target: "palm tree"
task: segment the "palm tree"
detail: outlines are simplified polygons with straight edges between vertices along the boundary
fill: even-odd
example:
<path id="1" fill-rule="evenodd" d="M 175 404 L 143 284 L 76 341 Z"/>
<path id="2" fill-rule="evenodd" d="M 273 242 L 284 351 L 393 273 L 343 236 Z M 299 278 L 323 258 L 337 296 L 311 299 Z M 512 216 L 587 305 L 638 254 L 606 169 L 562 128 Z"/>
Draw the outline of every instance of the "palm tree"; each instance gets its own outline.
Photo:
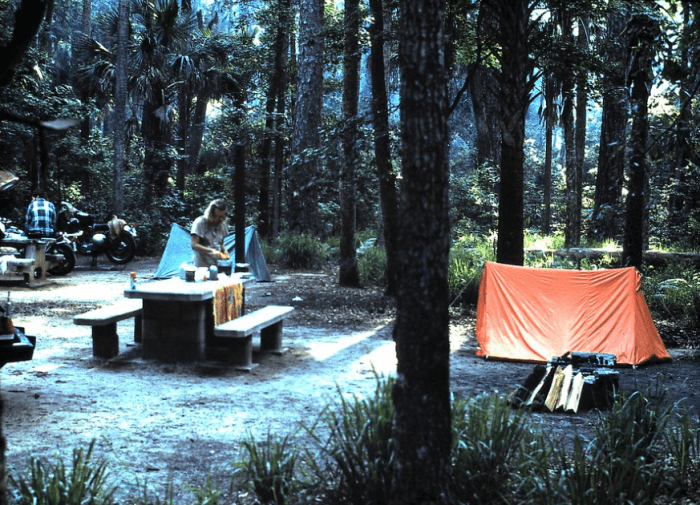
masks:
<path id="1" fill-rule="evenodd" d="M 240 46 L 250 47 L 254 33 L 245 32 L 234 35 L 214 32 L 217 16 L 206 25 L 202 22 L 201 13 L 194 13 L 185 2 L 182 10 L 176 0 L 138 0 L 132 4 L 129 81 L 129 91 L 136 116 L 139 120 L 144 152 L 144 200 L 166 196 L 172 187 L 170 181 L 178 153 L 183 161 L 178 167 L 178 186 L 183 189 L 186 172 L 193 171 L 202 141 L 207 105 L 210 99 L 226 93 L 239 93 L 243 83 L 233 72 L 233 64 L 241 53 Z M 89 95 L 105 103 L 113 96 L 115 79 L 116 51 L 110 44 L 104 45 L 91 37 L 83 36 L 78 42 L 82 52 L 90 55 L 81 69 L 82 85 L 89 90 Z M 119 14 L 113 9 L 106 16 L 104 29 L 115 48 Z M 173 131 L 176 119 L 179 125 L 177 147 Z M 235 83 L 233 92 L 229 83 Z"/>

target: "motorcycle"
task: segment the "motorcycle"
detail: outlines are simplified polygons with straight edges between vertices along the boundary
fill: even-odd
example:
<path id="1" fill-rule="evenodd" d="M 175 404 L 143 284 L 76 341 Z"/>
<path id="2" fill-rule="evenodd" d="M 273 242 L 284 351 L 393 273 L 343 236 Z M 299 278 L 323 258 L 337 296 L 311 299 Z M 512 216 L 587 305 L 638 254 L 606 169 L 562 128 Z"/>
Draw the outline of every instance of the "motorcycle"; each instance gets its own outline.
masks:
<path id="1" fill-rule="evenodd" d="M 92 266 L 96 265 L 98 254 L 105 254 L 111 263 L 120 264 L 126 264 L 134 258 L 137 247 L 137 232 L 135 226 L 127 224 L 124 220 L 120 219 L 115 216 L 107 223 L 96 223 L 92 215 L 78 210 L 71 204 L 67 202 L 62 202 L 57 216 L 57 227 L 60 233 L 70 240 L 74 252 L 81 255 L 92 256 Z"/>

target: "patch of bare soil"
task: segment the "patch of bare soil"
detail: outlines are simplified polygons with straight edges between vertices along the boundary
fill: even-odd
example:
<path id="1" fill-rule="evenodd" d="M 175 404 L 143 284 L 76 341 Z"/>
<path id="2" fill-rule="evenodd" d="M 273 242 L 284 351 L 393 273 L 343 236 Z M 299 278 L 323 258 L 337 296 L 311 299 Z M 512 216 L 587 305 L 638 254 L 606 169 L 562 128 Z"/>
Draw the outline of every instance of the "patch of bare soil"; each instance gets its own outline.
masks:
<path id="1" fill-rule="evenodd" d="M 188 486 L 203 486 L 210 476 L 218 489 L 227 490 L 234 463 L 241 457 L 241 440 L 249 433 L 262 441 L 269 432 L 306 439 L 299 423 L 311 424 L 329 402 L 338 402 L 338 389 L 346 395 L 369 395 L 376 387 L 375 373 L 388 376 L 395 373 L 395 354 L 391 331 L 395 304 L 378 289 L 339 289 L 335 271 L 301 272 L 272 268 L 272 283 L 256 283 L 247 289 L 246 300 L 248 311 L 269 304 L 294 305 L 297 310 L 285 323 L 283 342 L 287 350 L 283 355 L 256 356 L 257 367 L 247 374 L 218 363 L 169 364 L 140 358 L 140 346 L 133 343 L 133 322 L 119 323 L 120 357 L 107 361 L 92 358 L 90 327 L 73 325 L 73 316 L 121 298 L 131 270 L 137 271 L 139 282 L 149 282 L 157 266 L 157 259 L 139 259 L 124 267 L 113 267 L 103 261 L 96 268 L 81 260 L 76 270 L 66 277 L 54 277 L 43 287 L 30 288 L 16 284 L 0 284 L 0 296 L 4 300 L 8 291 L 14 304 L 14 323 L 37 337 L 37 348 L 32 361 L 8 364 L 0 370 L 2 395 L 5 403 L 4 428 L 7 439 L 8 470 L 15 475 L 24 470 L 28 457 L 70 458 L 72 450 L 96 439 L 95 457 L 108 460 L 112 474 L 119 476 L 119 500 L 124 501 L 142 497 L 145 485 L 162 495 L 164 486 L 171 481 L 182 494 Z M 475 356 L 474 314 L 455 312 L 451 324 L 451 379 L 454 395 L 467 396 L 496 391 L 508 394 L 533 371 L 533 364 L 486 361 Z M 690 351 L 673 348 L 674 362 L 620 371 L 620 387 L 626 393 L 656 385 L 667 389 L 666 399 L 698 410 L 700 399 L 695 393 L 700 383 L 700 364 Z M 594 414 L 535 414 L 555 434 L 565 438 L 577 433 L 589 434 Z M 227 496 L 226 502 L 246 501 L 244 497 Z"/>

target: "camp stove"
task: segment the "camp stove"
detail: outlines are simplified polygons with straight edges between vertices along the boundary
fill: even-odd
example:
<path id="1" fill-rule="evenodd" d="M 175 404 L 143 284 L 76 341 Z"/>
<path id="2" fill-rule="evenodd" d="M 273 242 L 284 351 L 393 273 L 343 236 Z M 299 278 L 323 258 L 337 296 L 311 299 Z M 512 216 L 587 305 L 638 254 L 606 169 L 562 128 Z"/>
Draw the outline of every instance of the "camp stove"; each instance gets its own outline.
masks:
<path id="1" fill-rule="evenodd" d="M 616 355 L 607 353 L 572 352 L 571 352 L 562 357 L 555 357 L 550 360 L 550 363 L 559 365 L 562 364 L 566 365 L 571 364 L 576 368 L 586 369 L 591 368 L 614 368 L 616 365 Z"/>
<path id="2" fill-rule="evenodd" d="M 536 409 L 544 409 L 551 412 L 559 411 L 576 413 L 580 410 L 605 409 L 613 405 L 615 393 L 619 388 L 619 372 L 614 369 L 616 364 L 616 355 L 605 353 L 572 352 L 560 357 L 553 357 L 546 366 L 538 365 L 522 386 L 513 391 L 509 397 L 515 406 L 526 406 Z"/>

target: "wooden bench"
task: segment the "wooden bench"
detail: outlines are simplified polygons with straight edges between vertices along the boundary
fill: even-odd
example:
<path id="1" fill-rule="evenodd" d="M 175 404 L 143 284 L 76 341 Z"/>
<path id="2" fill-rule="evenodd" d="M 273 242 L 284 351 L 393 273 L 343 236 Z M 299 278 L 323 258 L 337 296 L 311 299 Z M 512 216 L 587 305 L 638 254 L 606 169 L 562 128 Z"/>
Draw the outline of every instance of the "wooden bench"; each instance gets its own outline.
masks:
<path id="1" fill-rule="evenodd" d="M 134 337 L 135 342 L 141 342 L 142 314 L 142 300 L 125 300 L 113 305 L 96 309 L 74 317 L 74 324 L 92 326 L 93 356 L 98 358 L 109 359 L 115 357 L 119 354 L 119 344 L 117 330 L 117 322 L 131 318 L 135 318 Z"/>
<path id="2" fill-rule="evenodd" d="M 282 329 L 284 319 L 294 311 L 294 307 L 270 305 L 214 327 L 214 335 L 219 343 L 224 342 L 227 350 L 226 361 L 241 369 L 248 370 L 252 369 L 252 335 L 256 332 L 260 331 L 260 351 L 264 352 L 279 353 L 283 352 L 282 345 Z"/>

